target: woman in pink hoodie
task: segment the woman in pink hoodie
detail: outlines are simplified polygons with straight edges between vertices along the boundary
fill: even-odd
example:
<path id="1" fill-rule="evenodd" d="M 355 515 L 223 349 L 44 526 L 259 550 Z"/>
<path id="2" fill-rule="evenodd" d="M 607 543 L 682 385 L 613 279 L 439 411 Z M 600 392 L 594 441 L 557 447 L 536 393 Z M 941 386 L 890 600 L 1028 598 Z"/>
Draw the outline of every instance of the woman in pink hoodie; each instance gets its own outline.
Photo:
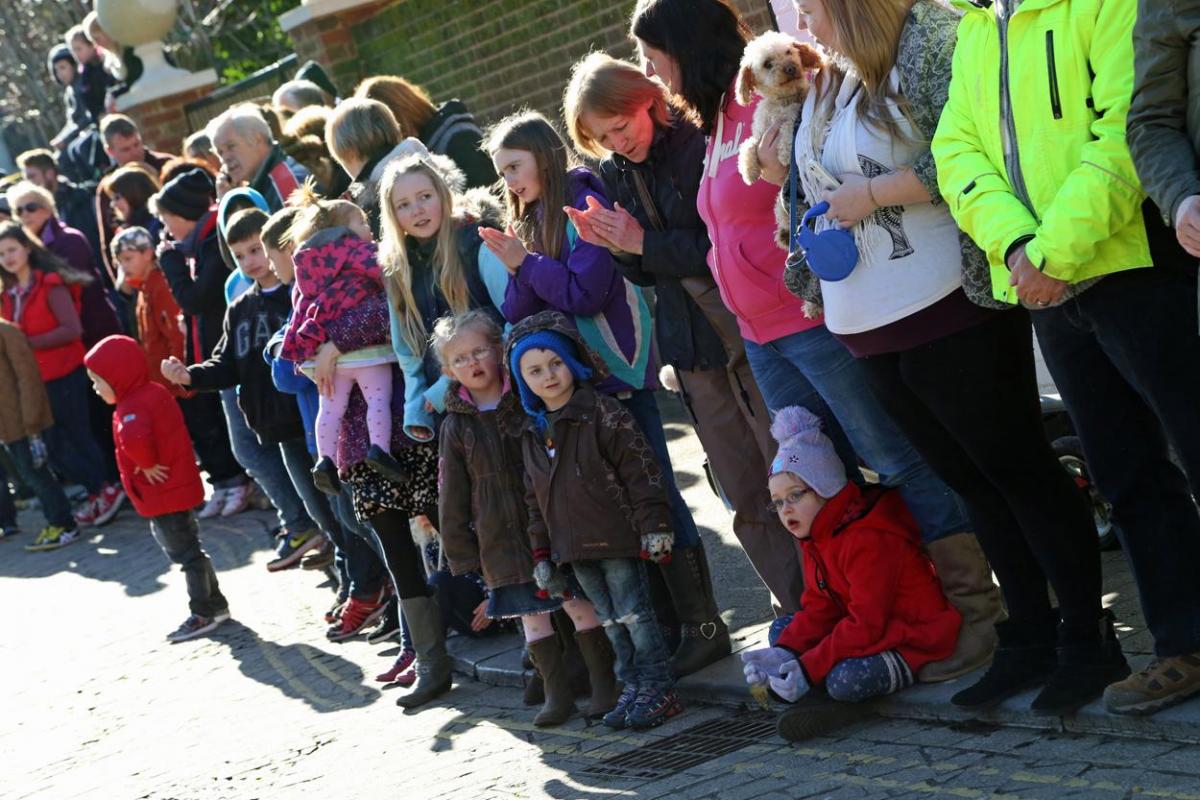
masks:
<path id="1" fill-rule="evenodd" d="M 961 500 L 934 474 L 872 394 L 858 363 L 820 322 L 806 318 L 802 302 L 790 294 L 782 281 L 786 255 L 775 243 L 776 225 L 773 209 L 780 187 L 763 180 L 746 186 L 737 168 L 737 149 L 750 134 L 755 102 L 744 106 L 735 98 L 734 83 L 750 31 L 727 0 L 640 0 L 632 18 L 631 31 L 648 75 L 657 76 L 696 116 L 708 138 L 704 173 L 696 201 L 712 242 L 708 260 L 725 304 L 737 316 L 751 368 L 770 411 L 799 404 L 820 416 L 851 476 L 858 476 L 858 457 L 879 474 L 884 484 L 898 488 L 920 526 L 925 543 L 970 529 Z"/>

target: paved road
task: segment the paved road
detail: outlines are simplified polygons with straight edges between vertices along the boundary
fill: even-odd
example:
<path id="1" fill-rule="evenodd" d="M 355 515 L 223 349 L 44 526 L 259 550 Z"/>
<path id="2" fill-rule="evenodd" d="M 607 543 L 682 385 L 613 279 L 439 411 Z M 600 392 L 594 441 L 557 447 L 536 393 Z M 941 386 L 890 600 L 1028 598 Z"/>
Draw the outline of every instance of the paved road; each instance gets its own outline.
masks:
<path id="1" fill-rule="evenodd" d="M 1144 797 L 1200 800 L 1200 751 L 1196 747 L 969 726 L 951 727 L 879 720 L 800 747 L 791 747 L 725 708 L 697 707 L 653 734 L 622 735 L 576 720 L 553 732 L 536 731 L 515 690 L 462 683 L 441 706 L 406 716 L 370 678 L 389 664 L 396 648 L 324 641 L 320 615 L 333 597 L 322 575 L 298 571 L 268 575 L 270 516 L 259 511 L 203 527 L 236 619 L 210 640 L 168 646 L 162 639 L 186 614 L 182 581 L 154 545 L 143 522 L 126 512 L 118 522 L 57 553 L 26 554 L 19 540 L 0 542 L 0 607 L 5 609 L 0 648 L 0 798 L 366 798 L 722 798 L 1100 798 Z M 766 617 L 767 601 L 727 530 L 727 519 L 695 471 L 682 473 L 720 578 L 719 598 L 738 626 Z M 715 720 L 718 734 L 745 727 L 744 746 L 719 757 L 704 756 L 709 739 L 663 741 Z M 676 428 L 671 445 L 680 464 L 697 464 L 695 438 Z M 679 747 L 695 756 L 682 772 Z"/>

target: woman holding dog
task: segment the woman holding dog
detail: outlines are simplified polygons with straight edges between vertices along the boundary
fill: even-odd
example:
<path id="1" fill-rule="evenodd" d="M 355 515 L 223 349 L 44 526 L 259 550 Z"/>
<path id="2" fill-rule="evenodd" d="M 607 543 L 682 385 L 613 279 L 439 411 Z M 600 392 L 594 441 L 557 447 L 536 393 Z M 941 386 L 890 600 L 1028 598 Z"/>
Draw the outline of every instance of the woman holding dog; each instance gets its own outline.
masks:
<path id="1" fill-rule="evenodd" d="M 959 14 L 930 0 L 800 0 L 797 6 L 812 35 L 851 68 L 817 82 L 805 102 L 792 159 L 806 205 L 828 201 L 830 223 L 852 231 L 860 257 L 850 276 L 838 281 L 818 280 L 802 257 L 789 261 L 788 286 L 824 309 L 826 324 L 856 358 L 873 392 L 933 468 L 963 497 L 978 538 L 1000 581 L 1010 618 L 995 625 L 1000 643 L 989 671 L 974 685 L 954 695 L 953 702 L 964 707 L 987 707 L 1034 683 L 1046 683 L 1033 708 L 1053 714 L 1069 713 L 1100 694 L 1105 684 L 1088 678 L 1121 654 L 1100 606 L 1100 563 L 1092 522 L 1077 492 L 1050 449 L 1042 430 L 1028 314 L 993 298 L 987 258 L 956 226 L 938 191 L 937 170 L 928 146 L 947 98 Z M 929 545 L 949 596 L 957 605 L 978 648 L 995 639 L 990 624 L 1001 616 L 973 535 L 961 534 Z M 788 170 L 762 148 L 768 178 L 789 188 Z M 806 166 L 816 161 L 841 184 L 829 187 Z M 1060 611 L 1052 610 L 1046 582 L 1054 588 Z"/>
<path id="2" fill-rule="evenodd" d="M 767 468 L 775 453 L 768 412 L 748 365 L 736 318 L 724 306 L 705 259 L 711 244 L 694 202 L 701 177 L 705 144 L 702 132 L 669 101 L 664 85 L 645 76 L 637 66 L 594 52 L 575 65 L 564 99 L 564 113 L 571 138 L 578 149 L 600 159 L 599 170 L 608 197 L 617 204 L 610 210 L 598 205 L 584 212 L 568 209 L 582 239 L 609 248 L 625 277 L 639 285 L 656 287 L 655 335 L 661 359 L 673 369 L 713 471 L 734 510 L 733 529 L 756 570 L 773 595 L 775 607 L 784 614 L 796 611 L 803 586 L 800 560 L 791 538 L 768 508 Z M 698 607 L 688 615 L 698 626 L 716 614 L 714 598 L 693 598 Z M 760 458 L 745 457 L 746 448 L 757 445 Z"/>
<path id="3" fill-rule="evenodd" d="M 971 528 L 960 500 L 926 464 L 869 389 L 865 370 L 820 321 L 806 318 L 801 299 L 790 295 L 783 283 L 785 253 L 776 243 L 777 225 L 773 211 L 780 188 L 764 180 L 747 186 L 738 170 L 738 148 L 749 135 L 756 100 L 738 98 L 734 89 L 750 31 L 725 0 L 640 0 L 630 28 L 649 76 L 656 75 L 695 118 L 709 138 L 696 203 L 711 240 L 708 262 L 726 305 L 737 316 L 750 367 L 770 411 L 799 404 L 820 416 L 850 476 L 860 476 L 855 450 L 888 486 L 897 486 L 921 528 L 927 546 L 945 538 L 975 541 L 961 534 Z M 939 564 L 943 553 L 954 553 L 956 568 L 942 567 L 944 587 L 948 597 L 991 592 L 986 563 L 976 546 L 931 547 Z M 990 655 L 993 638 L 965 637 L 952 663 L 929 669 L 925 679 L 945 679 L 982 665 Z M 969 591 L 948 581 L 970 575 Z"/>

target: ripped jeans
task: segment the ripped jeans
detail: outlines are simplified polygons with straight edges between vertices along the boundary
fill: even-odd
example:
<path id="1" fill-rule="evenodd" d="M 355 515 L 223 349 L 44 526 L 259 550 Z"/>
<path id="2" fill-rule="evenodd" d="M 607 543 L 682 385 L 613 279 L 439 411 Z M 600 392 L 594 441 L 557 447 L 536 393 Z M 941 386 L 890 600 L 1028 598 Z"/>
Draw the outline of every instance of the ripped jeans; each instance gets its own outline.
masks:
<path id="1" fill-rule="evenodd" d="M 640 689 L 668 689 L 674 684 L 669 661 L 670 655 L 662 630 L 658 624 L 650 595 L 645 561 L 629 558 L 574 561 L 571 565 L 578 581 L 592 603 L 615 652 L 617 677 L 628 686 L 636 686 Z"/>

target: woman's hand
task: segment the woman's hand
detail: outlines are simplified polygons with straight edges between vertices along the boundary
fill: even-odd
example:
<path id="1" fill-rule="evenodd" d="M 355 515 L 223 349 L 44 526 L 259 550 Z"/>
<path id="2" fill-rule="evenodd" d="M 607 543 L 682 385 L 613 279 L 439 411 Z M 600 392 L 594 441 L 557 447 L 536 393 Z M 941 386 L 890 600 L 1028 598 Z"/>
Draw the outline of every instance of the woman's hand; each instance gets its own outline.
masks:
<path id="1" fill-rule="evenodd" d="M 471 629 L 476 632 L 482 631 L 488 627 L 492 621 L 486 614 L 486 610 L 488 605 L 488 600 L 485 598 L 474 610 L 471 625 Z"/>
<path id="2" fill-rule="evenodd" d="M 327 341 L 321 345 L 317 355 L 313 380 L 317 386 L 319 394 L 326 397 L 332 397 L 334 392 L 334 378 L 336 371 L 337 361 L 341 354 L 337 347 L 331 341 Z"/>
<path id="3" fill-rule="evenodd" d="M 644 238 L 645 232 L 638 220 L 616 203 L 612 211 L 605 208 L 597 202 L 593 208 L 594 199 L 590 195 L 587 199 L 589 206 L 588 215 L 591 223 L 603 238 L 608 240 L 617 250 L 638 255 L 643 254 Z"/>
<path id="4" fill-rule="evenodd" d="M 515 274 L 529 253 L 522 242 L 515 234 L 510 223 L 505 232 L 492 228 L 480 227 L 479 232 L 481 238 L 490 251 L 504 263 L 510 274 Z"/>
<path id="5" fill-rule="evenodd" d="M 780 186 L 784 184 L 788 176 L 788 166 L 780 160 L 778 152 L 778 141 L 783 120 L 779 119 L 766 129 L 759 141 L 757 147 L 757 154 L 761 171 L 761 178 L 769 182 Z"/>
<path id="6" fill-rule="evenodd" d="M 169 473 L 169 468 L 165 465 L 157 464 L 149 468 L 138 468 L 151 484 L 156 484 L 164 482 L 167 478 Z"/>
<path id="7" fill-rule="evenodd" d="M 620 249 L 616 244 L 605 237 L 597 224 L 596 210 L 606 210 L 595 198 L 589 195 L 586 199 L 588 208 L 584 210 L 577 209 L 571 206 L 564 206 L 563 210 L 575 226 L 580 238 L 588 243 L 615 251 Z"/>
<path id="8" fill-rule="evenodd" d="M 164 378 L 172 383 L 182 386 L 187 386 L 191 384 L 191 378 L 186 366 L 176 356 L 172 356 L 161 362 L 160 369 Z"/>
<path id="9" fill-rule="evenodd" d="M 843 185 L 823 193 L 822 199 L 829 203 L 829 210 L 825 216 L 832 220 L 836 220 L 841 228 L 850 228 L 875 212 L 878 207 L 872 197 L 870 180 L 861 175 L 848 173 L 837 176 Z"/>

